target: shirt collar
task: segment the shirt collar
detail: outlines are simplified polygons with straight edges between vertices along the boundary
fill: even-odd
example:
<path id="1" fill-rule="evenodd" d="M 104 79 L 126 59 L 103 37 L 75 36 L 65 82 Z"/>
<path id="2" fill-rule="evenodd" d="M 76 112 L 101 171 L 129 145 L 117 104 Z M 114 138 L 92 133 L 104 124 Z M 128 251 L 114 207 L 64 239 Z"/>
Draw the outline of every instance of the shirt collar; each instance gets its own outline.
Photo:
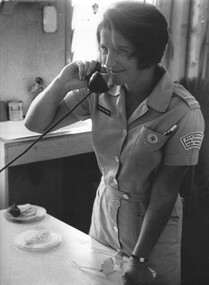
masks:
<path id="1" fill-rule="evenodd" d="M 169 105 L 173 92 L 173 82 L 170 75 L 166 69 L 161 65 L 158 65 L 158 68 L 164 73 L 160 80 L 147 99 L 146 98 L 148 107 L 149 106 L 153 109 L 160 112 L 165 112 L 167 109 Z M 122 86 L 118 86 L 110 83 L 107 85 L 109 86 L 109 90 L 107 93 L 113 96 L 117 96 L 121 94 L 121 90 Z M 108 78 L 106 78 L 107 83 L 108 82 Z"/>
<path id="2" fill-rule="evenodd" d="M 113 85 L 114 84 L 110 85 L 109 86 L 109 91 L 107 93 L 113 96 L 117 96 L 121 94 L 121 86 Z"/>
<path id="3" fill-rule="evenodd" d="M 160 112 L 165 112 L 167 109 L 169 105 L 173 92 L 173 82 L 170 75 L 167 71 L 163 66 L 159 65 L 159 68 L 164 71 L 164 73 L 160 80 L 147 99 L 147 105 L 151 107 L 153 109 Z"/>

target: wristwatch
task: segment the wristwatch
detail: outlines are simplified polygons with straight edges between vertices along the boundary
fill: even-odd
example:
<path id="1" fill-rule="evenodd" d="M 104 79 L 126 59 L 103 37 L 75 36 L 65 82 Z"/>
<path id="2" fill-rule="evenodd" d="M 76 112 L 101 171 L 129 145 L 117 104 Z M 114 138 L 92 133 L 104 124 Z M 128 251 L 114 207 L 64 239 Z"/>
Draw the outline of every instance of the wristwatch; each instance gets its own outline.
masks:
<path id="1" fill-rule="evenodd" d="M 135 260 L 141 263 L 145 263 L 149 260 L 143 257 L 140 257 L 133 254 L 131 254 L 131 257 Z"/>

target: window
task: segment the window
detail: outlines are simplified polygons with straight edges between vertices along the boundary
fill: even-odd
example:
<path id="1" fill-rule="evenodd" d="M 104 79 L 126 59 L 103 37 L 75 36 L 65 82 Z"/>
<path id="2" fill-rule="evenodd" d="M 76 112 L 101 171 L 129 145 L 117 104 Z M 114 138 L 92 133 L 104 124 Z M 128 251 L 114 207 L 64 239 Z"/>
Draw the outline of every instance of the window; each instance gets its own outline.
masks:
<path id="1" fill-rule="evenodd" d="M 73 12 L 72 25 L 73 33 L 72 48 L 73 60 L 89 60 L 96 59 L 98 55 L 98 50 L 96 40 L 96 30 L 97 26 L 101 19 L 104 11 L 110 4 L 118 0 L 72 0 L 72 5 L 74 9 Z M 140 0 L 143 2 L 147 2 L 156 5 L 157 0 Z"/>

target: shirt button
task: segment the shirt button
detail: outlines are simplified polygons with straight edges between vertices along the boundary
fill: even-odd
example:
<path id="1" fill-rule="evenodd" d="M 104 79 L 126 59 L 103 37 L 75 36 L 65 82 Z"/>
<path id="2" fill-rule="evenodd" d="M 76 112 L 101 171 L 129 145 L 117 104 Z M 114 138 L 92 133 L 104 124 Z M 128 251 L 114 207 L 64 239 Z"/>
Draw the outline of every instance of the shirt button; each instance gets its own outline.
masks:
<path id="1" fill-rule="evenodd" d="M 142 112 L 146 112 L 148 109 L 147 105 L 144 105 L 142 108 Z"/>
<path id="2" fill-rule="evenodd" d="M 116 177 L 115 179 L 114 177 L 113 181 L 117 186 L 117 182 L 118 184 Z"/>
<path id="3" fill-rule="evenodd" d="M 114 179 L 115 178 L 111 176 L 109 179 L 109 180 L 110 185 L 113 181 Z"/>
<path id="4" fill-rule="evenodd" d="M 115 226 L 113 227 L 115 232 L 118 232 L 118 230 L 117 226 Z"/>
<path id="5" fill-rule="evenodd" d="M 115 156 L 115 160 L 118 164 L 119 162 L 119 157 L 117 156 Z"/>
<path id="6" fill-rule="evenodd" d="M 117 209 L 120 205 L 120 201 L 119 200 L 115 200 L 114 203 L 114 204 Z"/>
<path id="7" fill-rule="evenodd" d="M 126 194 L 125 195 L 124 193 L 123 198 L 127 200 L 129 199 L 129 196 Z"/>
<path id="8" fill-rule="evenodd" d="M 127 135 L 127 133 L 126 129 L 123 129 L 122 131 L 122 135 L 125 136 Z"/>

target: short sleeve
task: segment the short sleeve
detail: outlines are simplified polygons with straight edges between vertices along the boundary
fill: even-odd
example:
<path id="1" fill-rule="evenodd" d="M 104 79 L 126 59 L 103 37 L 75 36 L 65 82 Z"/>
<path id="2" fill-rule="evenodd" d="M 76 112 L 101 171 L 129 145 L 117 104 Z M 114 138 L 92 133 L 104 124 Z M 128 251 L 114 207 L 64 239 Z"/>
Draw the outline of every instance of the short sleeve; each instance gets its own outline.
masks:
<path id="1" fill-rule="evenodd" d="M 71 110 L 78 104 L 79 104 L 73 112 L 74 115 L 80 120 L 85 120 L 89 118 L 90 117 L 89 104 L 88 100 L 87 99 L 85 100 L 80 104 L 78 103 L 80 102 L 84 99 L 87 94 L 87 89 L 85 88 L 83 89 L 75 90 L 70 92 L 65 96 L 64 101 L 69 109 L 70 110 Z"/>
<path id="2" fill-rule="evenodd" d="M 202 142 L 204 134 L 204 120 L 201 112 L 199 108 L 189 109 L 189 111 L 177 124 L 177 129 L 173 136 L 170 137 L 165 145 L 163 161 L 164 164 L 169 166 L 192 165 L 196 165 L 198 162 L 199 152 Z"/>

